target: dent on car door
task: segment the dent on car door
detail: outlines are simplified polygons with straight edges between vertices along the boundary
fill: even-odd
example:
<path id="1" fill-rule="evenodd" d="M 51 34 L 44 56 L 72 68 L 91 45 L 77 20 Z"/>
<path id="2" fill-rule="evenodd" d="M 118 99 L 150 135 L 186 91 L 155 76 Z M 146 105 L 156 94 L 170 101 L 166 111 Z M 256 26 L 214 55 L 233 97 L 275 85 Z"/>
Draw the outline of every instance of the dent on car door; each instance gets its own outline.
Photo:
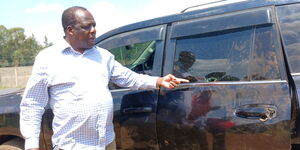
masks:
<path id="1" fill-rule="evenodd" d="M 127 88 L 122 88 L 110 82 L 109 86 L 112 93 L 114 104 L 114 124 L 116 136 L 117 149 L 158 149 L 156 131 L 156 108 L 158 96 L 158 90 L 131 90 Z M 117 35 L 100 42 L 99 46 L 109 50 L 114 55 L 116 60 L 128 68 L 138 73 L 148 74 L 149 75 L 160 76 L 161 74 L 162 57 L 164 44 L 165 25 L 137 30 Z"/>
<path id="2" fill-rule="evenodd" d="M 174 23 L 170 35 L 171 39 L 167 41 L 166 58 L 164 69 L 164 74 L 172 73 L 183 78 L 191 79 L 192 83 L 185 84 L 175 90 L 161 90 L 158 103 L 157 126 L 159 145 L 162 150 L 176 149 L 227 150 L 253 149 L 258 150 L 275 149 L 290 149 L 290 125 L 291 105 L 288 85 L 282 60 L 282 55 L 276 26 L 274 22 L 272 8 L 260 8 L 209 18 L 198 19 Z M 240 20 L 235 22 L 230 20 Z"/>

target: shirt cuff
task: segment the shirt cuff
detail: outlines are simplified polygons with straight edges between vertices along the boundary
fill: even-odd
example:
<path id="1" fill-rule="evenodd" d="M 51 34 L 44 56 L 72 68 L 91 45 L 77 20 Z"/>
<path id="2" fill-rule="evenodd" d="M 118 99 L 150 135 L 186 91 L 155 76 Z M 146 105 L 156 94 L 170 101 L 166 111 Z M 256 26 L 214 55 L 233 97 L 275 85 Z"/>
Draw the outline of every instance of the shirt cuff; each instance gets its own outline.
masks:
<path id="1" fill-rule="evenodd" d="M 150 76 L 151 78 L 150 79 L 150 83 L 151 83 L 148 87 L 148 88 L 153 89 L 159 88 L 157 85 L 157 81 L 159 77 L 154 77 Z"/>
<path id="2" fill-rule="evenodd" d="M 25 150 L 27 150 L 33 148 L 39 148 L 39 138 L 29 138 L 25 140 Z"/>

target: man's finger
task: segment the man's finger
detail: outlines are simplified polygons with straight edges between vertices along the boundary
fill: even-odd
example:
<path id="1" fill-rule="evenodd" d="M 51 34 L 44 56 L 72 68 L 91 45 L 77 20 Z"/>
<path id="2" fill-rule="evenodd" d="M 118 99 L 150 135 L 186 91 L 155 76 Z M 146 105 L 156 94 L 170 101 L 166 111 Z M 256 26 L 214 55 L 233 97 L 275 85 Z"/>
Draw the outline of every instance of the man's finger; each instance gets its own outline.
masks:
<path id="1" fill-rule="evenodd" d="M 177 81 L 180 83 L 186 83 L 191 82 L 189 80 L 181 78 L 176 78 L 176 82 Z"/>
<path id="2" fill-rule="evenodd" d="M 171 83 L 169 84 L 173 86 L 171 87 L 177 87 L 179 85 L 173 81 L 168 82 Z"/>
<path id="3" fill-rule="evenodd" d="M 171 80 L 175 80 L 176 78 L 174 75 L 170 74 L 168 74 L 168 76 Z"/>

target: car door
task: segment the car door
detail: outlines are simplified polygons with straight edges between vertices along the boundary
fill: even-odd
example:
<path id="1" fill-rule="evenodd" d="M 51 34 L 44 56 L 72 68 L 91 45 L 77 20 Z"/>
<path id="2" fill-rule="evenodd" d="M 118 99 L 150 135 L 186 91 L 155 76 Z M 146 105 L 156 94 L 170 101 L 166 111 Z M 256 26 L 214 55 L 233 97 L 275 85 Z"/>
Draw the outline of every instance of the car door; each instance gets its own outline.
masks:
<path id="1" fill-rule="evenodd" d="M 277 16 L 278 18 L 281 31 L 283 45 L 286 58 L 288 63 L 287 66 L 289 67 L 290 75 L 290 80 L 294 81 L 293 86 L 295 87 L 292 91 L 293 96 L 294 100 L 294 104 L 293 107 L 298 110 L 299 110 L 300 106 L 299 107 L 300 89 L 300 46 L 299 48 L 300 40 L 299 36 L 300 34 L 300 28 L 299 30 L 300 22 L 300 18 L 298 17 L 300 14 L 300 3 L 295 3 L 287 5 L 283 5 L 276 7 Z M 295 144 L 299 144 L 300 142 L 300 128 L 299 111 L 294 111 L 293 115 L 294 114 L 292 119 L 295 121 L 295 127 L 292 138 L 292 143 Z"/>
<path id="2" fill-rule="evenodd" d="M 122 88 L 110 83 L 109 86 L 113 97 L 114 107 L 114 124 L 116 136 L 117 149 L 158 149 L 156 130 L 156 110 L 159 91 L 157 89 L 151 90 L 131 90 L 128 88 Z M 163 50 L 164 46 L 165 28 L 164 24 L 159 26 L 151 27 L 118 34 L 100 42 L 98 46 L 108 49 L 111 53 L 115 55 L 115 59 L 123 65 L 136 72 L 156 76 L 160 76 L 161 74 Z"/>
<path id="3" fill-rule="evenodd" d="M 157 119 L 157 130 L 159 145 L 162 150 L 176 149 L 181 150 L 243 150 L 247 149 L 264 150 L 268 149 L 277 150 L 290 149 L 290 135 L 291 101 L 285 67 L 283 61 L 283 56 L 273 7 L 264 7 L 203 18 L 177 22 L 172 24 L 167 35 L 166 57 L 163 69 L 165 74 L 172 73 L 176 76 L 189 79 L 190 83 L 183 84 L 178 88 L 172 90 L 162 89 L 159 95 Z"/>

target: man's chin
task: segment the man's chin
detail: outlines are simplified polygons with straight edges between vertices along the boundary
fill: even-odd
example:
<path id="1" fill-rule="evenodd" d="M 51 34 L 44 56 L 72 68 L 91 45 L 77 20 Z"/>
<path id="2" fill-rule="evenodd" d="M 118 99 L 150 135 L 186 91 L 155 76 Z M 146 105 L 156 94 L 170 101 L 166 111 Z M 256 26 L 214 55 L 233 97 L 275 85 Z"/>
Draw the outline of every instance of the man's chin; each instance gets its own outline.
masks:
<path id="1" fill-rule="evenodd" d="M 93 47 L 95 45 L 95 41 L 90 41 L 88 44 L 89 47 Z"/>
<path id="2" fill-rule="evenodd" d="M 91 49 L 95 46 L 93 45 L 87 45 L 87 47 L 86 45 L 84 49 L 86 50 Z"/>

